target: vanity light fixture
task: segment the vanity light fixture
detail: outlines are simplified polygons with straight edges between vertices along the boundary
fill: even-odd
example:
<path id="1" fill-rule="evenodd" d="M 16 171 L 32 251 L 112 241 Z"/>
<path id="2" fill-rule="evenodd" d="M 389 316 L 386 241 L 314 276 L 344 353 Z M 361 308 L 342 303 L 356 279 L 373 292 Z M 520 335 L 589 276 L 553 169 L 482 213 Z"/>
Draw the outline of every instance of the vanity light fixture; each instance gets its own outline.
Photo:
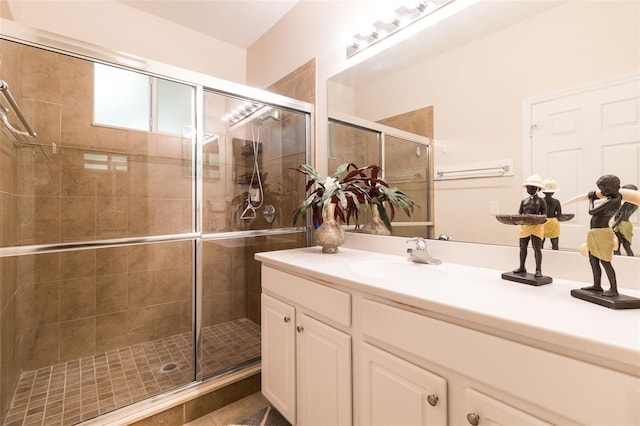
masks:
<path id="1" fill-rule="evenodd" d="M 413 1 L 396 9 L 391 17 L 387 19 L 381 19 L 372 24 L 370 32 L 358 33 L 353 36 L 351 42 L 346 49 L 346 56 L 349 58 L 357 53 L 395 33 L 422 18 L 429 15 L 454 0 L 413 0 Z"/>

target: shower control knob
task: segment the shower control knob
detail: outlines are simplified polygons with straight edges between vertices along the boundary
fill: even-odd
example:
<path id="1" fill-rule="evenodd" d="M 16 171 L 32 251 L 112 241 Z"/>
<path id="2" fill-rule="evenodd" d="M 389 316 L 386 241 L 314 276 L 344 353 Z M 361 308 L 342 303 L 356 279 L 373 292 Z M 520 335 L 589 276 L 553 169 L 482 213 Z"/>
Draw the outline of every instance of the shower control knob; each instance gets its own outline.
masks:
<path id="1" fill-rule="evenodd" d="M 427 397 L 427 402 L 432 406 L 436 406 L 438 402 L 439 399 L 437 395 L 433 394 L 429 394 Z"/>
<path id="2" fill-rule="evenodd" d="M 302 325 L 298 325 L 296 328 L 297 332 L 299 332 L 299 333 L 303 331 L 304 329 L 304 327 Z"/>
<path id="3" fill-rule="evenodd" d="M 290 321 L 290 317 L 286 316 L 283 318 L 283 319 L 285 323 L 291 322 Z"/>
<path id="4" fill-rule="evenodd" d="M 467 415 L 467 419 L 469 423 L 473 426 L 478 426 L 480 422 L 480 416 L 476 413 L 468 413 Z"/>

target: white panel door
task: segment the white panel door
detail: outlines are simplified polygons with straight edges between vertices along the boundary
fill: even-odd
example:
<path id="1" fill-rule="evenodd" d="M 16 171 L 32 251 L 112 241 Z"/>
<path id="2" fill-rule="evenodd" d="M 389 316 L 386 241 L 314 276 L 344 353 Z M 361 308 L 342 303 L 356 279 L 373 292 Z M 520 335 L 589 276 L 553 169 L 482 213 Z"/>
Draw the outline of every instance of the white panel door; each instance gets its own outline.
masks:
<path id="1" fill-rule="evenodd" d="M 321 426 L 339 426 L 352 424 L 351 402 L 351 336 L 303 314 L 299 314 L 296 328 L 297 332 L 298 368 L 298 424 L 306 426 L 314 425 Z"/>
<path id="2" fill-rule="evenodd" d="M 292 424 L 296 424 L 296 407 L 295 370 L 296 366 L 295 357 L 295 309 L 291 306 L 265 294 L 261 294 L 261 357 L 262 393 L 285 418 Z"/>
<path id="3" fill-rule="evenodd" d="M 360 406 L 359 423 L 363 425 L 389 426 L 447 425 L 447 381 L 443 378 L 391 354 L 364 343 L 361 346 L 360 356 L 358 363 L 360 373 L 359 394 L 362 400 Z"/>
<path id="4" fill-rule="evenodd" d="M 613 174 L 621 178 L 621 184 L 640 184 L 640 76 L 588 88 L 531 105 L 531 171 L 543 178 L 552 177 L 559 183 L 560 191 L 553 196 L 563 202 L 576 195 L 597 189 L 596 180 L 604 174 Z M 573 213 L 577 216 L 571 221 L 561 223 L 561 232 L 559 242 L 561 249 L 577 249 L 585 242 L 590 220 L 586 202 L 563 207 L 563 213 Z M 633 246 L 640 244 L 640 224 L 637 212 L 631 219 L 636 229 Z"/>

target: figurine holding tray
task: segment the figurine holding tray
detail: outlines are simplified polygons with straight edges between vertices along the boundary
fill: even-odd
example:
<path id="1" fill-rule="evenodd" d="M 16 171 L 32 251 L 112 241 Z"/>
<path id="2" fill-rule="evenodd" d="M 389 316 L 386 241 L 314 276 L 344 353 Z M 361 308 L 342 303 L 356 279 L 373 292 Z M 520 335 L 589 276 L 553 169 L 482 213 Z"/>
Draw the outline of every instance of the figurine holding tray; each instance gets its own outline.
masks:
<path id="1" fill-rule="evenodd" d="M 552 283 L 552 278 L 543 276 L 542 271 L 542 242 L 544 235 L 544 225 L 547 219 L 547 208 L 545 200 L 538 196 L 538 192 L 544 188 L 544 183 L 538 175 L 531 175 L 523 184 L 529 196 L 520 201 L 519 215 L 496 215 L 497 220 L 502 223 L 520 226 L 519 235 L 519 257 L 520 263 L 518 268 L 511 272 L 506 272 L 501 275 L 503 279 L 536 286 Z M 527 273 L 525 265 L 530 241 L 533 248 L 535 259 L 535 274 Z"/>

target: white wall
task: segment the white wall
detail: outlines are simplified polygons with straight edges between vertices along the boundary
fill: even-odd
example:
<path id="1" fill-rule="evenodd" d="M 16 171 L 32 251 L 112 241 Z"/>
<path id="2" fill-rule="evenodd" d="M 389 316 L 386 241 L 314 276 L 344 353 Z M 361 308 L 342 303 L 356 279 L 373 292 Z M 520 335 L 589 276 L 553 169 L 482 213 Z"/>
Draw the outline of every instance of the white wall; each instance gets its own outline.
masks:
<path id="1" fill-rule="evenodd" d="M 245 50 L 138 10 L 113 0 L 92 1 L 88 0 L 8 0 L 14 20 L 20 24 L 90 43 L 109 49 L 176 66 L 233 82 L 244 84 L 246 79 L 246 54 Z"/>

